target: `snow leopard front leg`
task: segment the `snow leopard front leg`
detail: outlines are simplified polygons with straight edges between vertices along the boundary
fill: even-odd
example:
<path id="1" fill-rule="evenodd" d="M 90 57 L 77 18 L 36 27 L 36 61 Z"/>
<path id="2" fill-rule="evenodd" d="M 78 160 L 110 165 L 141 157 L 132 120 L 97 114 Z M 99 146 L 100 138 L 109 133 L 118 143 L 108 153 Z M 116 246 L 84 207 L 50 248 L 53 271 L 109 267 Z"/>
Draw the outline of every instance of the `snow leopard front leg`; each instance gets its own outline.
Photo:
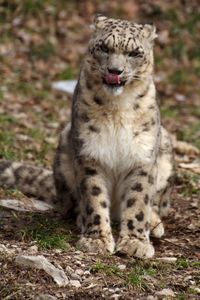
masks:
<path id="1" fill-rule="evenodd" d="M 153 214 L 152 207 L 152 200 L 155 190 L 156 168 L 140 167 L 135 170 L 130 171 L 125 177 L 122 183 L 121 192 L 121 227 L 116 249 L 118 252 L 141 258 L 151 258 L 154 254 L 154 249 L 150 242 L 149 236 L 150 234 L 151 219 Z"/>
<path id="2" fill-rule="evenodd" d="M 111 229 L 109 209 L 110 204 L 109 195 L 109 189 L 104 172 L 102 170 L 95 162 L 84 160 L 84 158 L 79 158 L 77 165 L 77 178 L 79 189 L 78 193 L 79 195 L 79 210 L 78 223 L 81 228 L 82 234 L 78 244 L 82 249 L 92 252 L 96 252 L 103 253 L 108 252 L 113 253 L 115 245 Z"/>

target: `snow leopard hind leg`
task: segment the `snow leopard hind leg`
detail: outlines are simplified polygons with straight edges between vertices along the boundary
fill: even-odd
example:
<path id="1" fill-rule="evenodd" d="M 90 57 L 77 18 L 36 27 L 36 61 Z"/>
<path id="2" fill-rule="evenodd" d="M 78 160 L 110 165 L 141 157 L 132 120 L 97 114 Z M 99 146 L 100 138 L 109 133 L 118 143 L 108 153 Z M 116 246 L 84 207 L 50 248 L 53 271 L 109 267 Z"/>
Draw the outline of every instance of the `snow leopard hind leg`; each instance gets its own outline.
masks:
<path id="1" fill-rule="evenodd" d="M 169 134 L 165 128 L 161 127 L 161 141 L 159 150 L 159 154 L 157 160 L 157 172 L 156 189 L 156 193 L 153 199 L 153 205 L 151 225 L 151 234 L 156 237 L 159 238 L 164 235 L 164 228 L 162 220 L 163 217 L 167 217 L 170 211 L 171 200 L 173 187 L 173 183 L 175 174 L 175 168 L 174 163 L 173 150 Z"/>

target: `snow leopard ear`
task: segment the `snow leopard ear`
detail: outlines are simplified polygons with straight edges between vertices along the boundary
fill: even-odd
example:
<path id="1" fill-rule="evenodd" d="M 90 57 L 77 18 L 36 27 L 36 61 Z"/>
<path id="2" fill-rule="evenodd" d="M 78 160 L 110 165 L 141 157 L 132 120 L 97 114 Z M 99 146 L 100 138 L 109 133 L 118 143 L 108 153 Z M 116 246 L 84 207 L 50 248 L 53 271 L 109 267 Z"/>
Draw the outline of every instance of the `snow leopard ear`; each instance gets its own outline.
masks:
<path id="1" fill-rule="evenodd" d="M 102 15 L 103 14 L 99 14 L 95 15 L 93 23 L 94 28 L 97 29 L 101 29 L 105 27 L 106 22 L 108 19 L 107 17 Z"/>
<path id="2" fill-rule="evenodd" d="M 143 26 L 142 33 L 143 31 L 143 36 L 146 38 L 150 40 L 150 42 L 154 42 L 153 41 L 158 35 L 156 33 L 156 27 L 153 25 L 146 24 Z"/>

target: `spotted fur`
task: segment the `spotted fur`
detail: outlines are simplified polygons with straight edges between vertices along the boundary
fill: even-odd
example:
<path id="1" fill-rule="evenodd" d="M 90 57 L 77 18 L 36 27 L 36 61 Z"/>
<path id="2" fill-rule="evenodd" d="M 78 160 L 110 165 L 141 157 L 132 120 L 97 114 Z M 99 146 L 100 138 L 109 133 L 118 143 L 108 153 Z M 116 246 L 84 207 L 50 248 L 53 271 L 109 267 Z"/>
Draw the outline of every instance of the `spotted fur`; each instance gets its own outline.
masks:
<path id="1" fill-rule="evenodd" d="M 164 235 L 164 228 L 160 218 L 168 214 L 170 195 L 170 179 L 173 174 L 173 161 L 171 144 L 167 131 L 161 126 L 159 109 L 156 102 L 155 87 L 153 80 L 153 44 L 156 36 L 155 27 L 150 25 L 140 25 L 129 21 L 117 20 L 98 15 L 95 19 L 93 35 L 90 40 L 88 50 L 81 69 L 78 83 L 73 98 L 72 114 L 71 123 L 66 126 L 61 135 L 55 158 L 53 169 L 57 197 L 53 197 L 53 201 L 59 205 L 62 212 L 66 213 L 74 209 L 77 214 L 77 223 L 81 231 L 79 246 L 90 251 L 103 252 L 107 251 L 111 253 L 115 251 L 129 255 L 144 258 L 153 257 L 154 249 L 150 241 L 150 232 L 158 237 Z M 117 241 L 113 239 L 111 224 L 112 219 L 120 222 L 120 229 Z M 119 83 L 107 83 L 105 79 L 108 74 L 116 74 L 121 77 Z M 12 169 L 14 175 L 17 170 L 12 165 L 4 166 L 0 179 L 5 178 Z M 21 183 L 20 188 L 24 188 Z"/>

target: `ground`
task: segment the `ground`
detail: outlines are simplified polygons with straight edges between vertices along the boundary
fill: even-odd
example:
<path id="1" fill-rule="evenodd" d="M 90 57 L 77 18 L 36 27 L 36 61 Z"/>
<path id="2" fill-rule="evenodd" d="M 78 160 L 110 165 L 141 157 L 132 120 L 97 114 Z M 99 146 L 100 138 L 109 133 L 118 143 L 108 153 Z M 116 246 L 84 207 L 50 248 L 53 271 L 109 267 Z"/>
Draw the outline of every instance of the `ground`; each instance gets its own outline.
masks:
<path id="1" fill-rule="evenodd" d="M 200 149 L 200 113 L 199 102 L 200 88 L 199 84 L 200 64 L 199 44 L 200 14 L 198 1 L 182 4 L 182 1 L 114 1 L 64 1 L 15 0 L 10 4 L 3 0 L 0 5 L 0 72 L 1 76 L 0 97 L 0 158 L 30 161 L 36 164 L 50 167 L 60 130 L 69 119 L 70 114 L 71 98 L 63 93 L 54 91 L 51 87 L 51 83 L 57 80 L 77 78 L 80 63 L 85 51 L 91 30 L 89 27 L 94 13 L 102 12 L 110 16 L 138 20 L 142 22 L 154 22 L 158 29 L 159 34 L 155 48 L 155 77 L 162 116 L 162 121 L 172 135 L 195 146 Z M 184 151 L 176 156 L 177 172 L 172 199 L 172 210 L 169 217 L 165 220 L 166 234 L 161 240 L 153 240 L 157 252 L 154 259 L 144 261 L 124 257 L 87 254 L 76 248 L 77 232 L 72 223 L 62 219 L 55 213 L 22 213 L 0 209 L 0 244 L 6 245 L 8 252 L 2 250 L 0 260 L 0 299 L 32 299 L 39 294 L 46 293 L 61 299 L 121 299 L 145 299 L 149 296 L 160 299 L 171 299 L 170 296 L 155 294 L 168 288 L 176 299 L 199 299 L 200 267 L 200 246 L 199 237 L 200 229 L 199 212 L 200 176 L 197 170 L 184 168 L 184 165 L 198 160 L 198 151 Z M 57 266 L 61 266 L 71 280 L 79 280 L 80 287 L 71 286 L 59 288 L 45 272 L 18 266 L 15 262 L 15 257 L 20 253 L 31 253 L 34 244 L 36 254 L 42 254 Z M 10 198 L 25 199 L 18 191 L 0 189 L 0 199 Z"/>

